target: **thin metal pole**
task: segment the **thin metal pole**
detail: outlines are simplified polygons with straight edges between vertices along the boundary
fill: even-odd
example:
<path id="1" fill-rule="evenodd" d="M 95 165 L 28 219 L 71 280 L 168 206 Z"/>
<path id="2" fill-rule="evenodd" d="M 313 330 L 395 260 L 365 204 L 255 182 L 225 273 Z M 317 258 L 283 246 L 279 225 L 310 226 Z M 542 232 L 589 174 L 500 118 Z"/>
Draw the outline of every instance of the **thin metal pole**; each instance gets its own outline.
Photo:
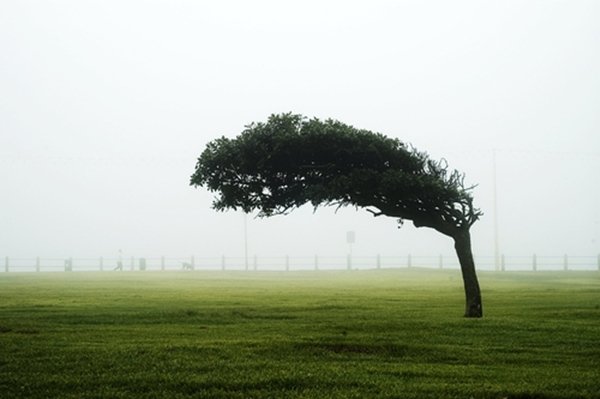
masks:
<path id="1" fill-rule="evenodd" d="M 245 269 L 247 272 L 249 268 L 248 259 L 248 245 L 247 226 L 247 213 L 244 213 L 244 243 Z"/>
<path id="2" fill-rule="evenodd" d="M 494 247 L 495 269 L 497 271 L 499 271 L 501 267 L 500 262 L 499 237 L 498 220 L 498 211 L 497 188 L 497 170 L 496 153 L 496 149 L 492 149 L 493 171 L 493 214 L 494 236 Z"/>

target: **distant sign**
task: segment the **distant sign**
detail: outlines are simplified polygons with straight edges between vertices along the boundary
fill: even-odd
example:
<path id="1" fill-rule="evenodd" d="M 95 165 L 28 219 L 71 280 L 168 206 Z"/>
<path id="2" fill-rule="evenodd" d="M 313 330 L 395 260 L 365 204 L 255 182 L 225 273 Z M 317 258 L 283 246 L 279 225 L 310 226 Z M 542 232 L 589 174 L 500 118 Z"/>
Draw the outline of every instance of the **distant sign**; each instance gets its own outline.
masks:
<path id="1" fill-rule="evenodd" d="M 355 232 L 353 231 L 348 231 L 346 236 L 347 238 L 347 243 L 350 244 L 354 244 L 356 239 Z"/>

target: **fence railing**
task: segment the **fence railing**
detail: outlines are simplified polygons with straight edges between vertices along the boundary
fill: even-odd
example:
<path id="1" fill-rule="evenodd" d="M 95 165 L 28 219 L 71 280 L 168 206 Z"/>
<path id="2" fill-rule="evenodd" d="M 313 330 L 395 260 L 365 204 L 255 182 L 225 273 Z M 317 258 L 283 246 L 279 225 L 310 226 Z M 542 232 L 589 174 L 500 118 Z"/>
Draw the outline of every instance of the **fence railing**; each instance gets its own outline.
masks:
<path id="1" fill-rule="evenodd" d="M 126 271 L 204 270 L 241 271 L 289 271 L 312 270 L 360 270 L 390 268 L 409 268 L 413 267 L 447 269 L 460 269 L 456 256 L 431 255 L 421 256 L 408 254 L 404 256 L 383 256 L 378 254 L 370 256 L 349 255 L 345 256 L 272 256 L 232 257 L 223 256 L 203 257 L 192 256 L 188 257 L 171 257 L 87 258 L 18 258 L 4 257 L 4 267 L 0 268 L 0 273 L 19 272 Z M 535 271 L 600 270 L 600 256 L 539 256 L 534 254 L 530 256 L 509 256 L 501 255 L 498 260 L 493 256 L 475 256 L 475 262 L 478 270 L 515 271 Z"/>

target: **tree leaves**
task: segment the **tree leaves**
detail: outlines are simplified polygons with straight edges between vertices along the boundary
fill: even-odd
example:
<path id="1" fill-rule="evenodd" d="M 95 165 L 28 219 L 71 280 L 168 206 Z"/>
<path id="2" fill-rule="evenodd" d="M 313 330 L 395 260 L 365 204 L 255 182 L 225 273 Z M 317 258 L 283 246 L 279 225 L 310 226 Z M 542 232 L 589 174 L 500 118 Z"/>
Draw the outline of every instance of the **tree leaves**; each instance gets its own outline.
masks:
<path id="1" fill-rule="evenodd" d="M 398 140 L 365 130 L 361 130 L 334 120 L 308 119 L 300 115 L 288 113 L 270 116 L 267 122 L 252 123 L 234 140 L 222 137 L 210 142 L 199 158 L 190 185 L 203 186 L 218 194 L 212 206 L 219 210 L 240 208 L 247 212 L 258 210 L 260 217 L 286 213 L 308 202 L 315 206 L 328 205 L 368 207 L 377 209 L 379 213 L 403 219 L 412 219 L 415 225 L 431 227 L 447 235 L 455 235 L 457 230 L 468 229 L 482 214 L 472 204 L 471 187 L 464 187 L 464 175 L 448 168 L 446 160 L 437 161 Z"/>

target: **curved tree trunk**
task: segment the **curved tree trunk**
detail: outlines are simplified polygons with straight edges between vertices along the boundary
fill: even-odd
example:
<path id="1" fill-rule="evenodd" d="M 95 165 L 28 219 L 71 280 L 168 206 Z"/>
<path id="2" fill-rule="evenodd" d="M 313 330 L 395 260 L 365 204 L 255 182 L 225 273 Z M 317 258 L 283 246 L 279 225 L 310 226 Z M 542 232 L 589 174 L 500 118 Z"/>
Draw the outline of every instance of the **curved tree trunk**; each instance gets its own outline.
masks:
<path id="1" fill-rule="evenodd" d="M 466 300 L 465 317 L 471 317 L 478 318 L 483 316 L 483 312 L 480 289 L 476 273 L 471 247 L 470 232 L 467 230 L 460 232 L 453 236 L 455 243 L 455 249 L 460 263 L 464 285 Z"/>

